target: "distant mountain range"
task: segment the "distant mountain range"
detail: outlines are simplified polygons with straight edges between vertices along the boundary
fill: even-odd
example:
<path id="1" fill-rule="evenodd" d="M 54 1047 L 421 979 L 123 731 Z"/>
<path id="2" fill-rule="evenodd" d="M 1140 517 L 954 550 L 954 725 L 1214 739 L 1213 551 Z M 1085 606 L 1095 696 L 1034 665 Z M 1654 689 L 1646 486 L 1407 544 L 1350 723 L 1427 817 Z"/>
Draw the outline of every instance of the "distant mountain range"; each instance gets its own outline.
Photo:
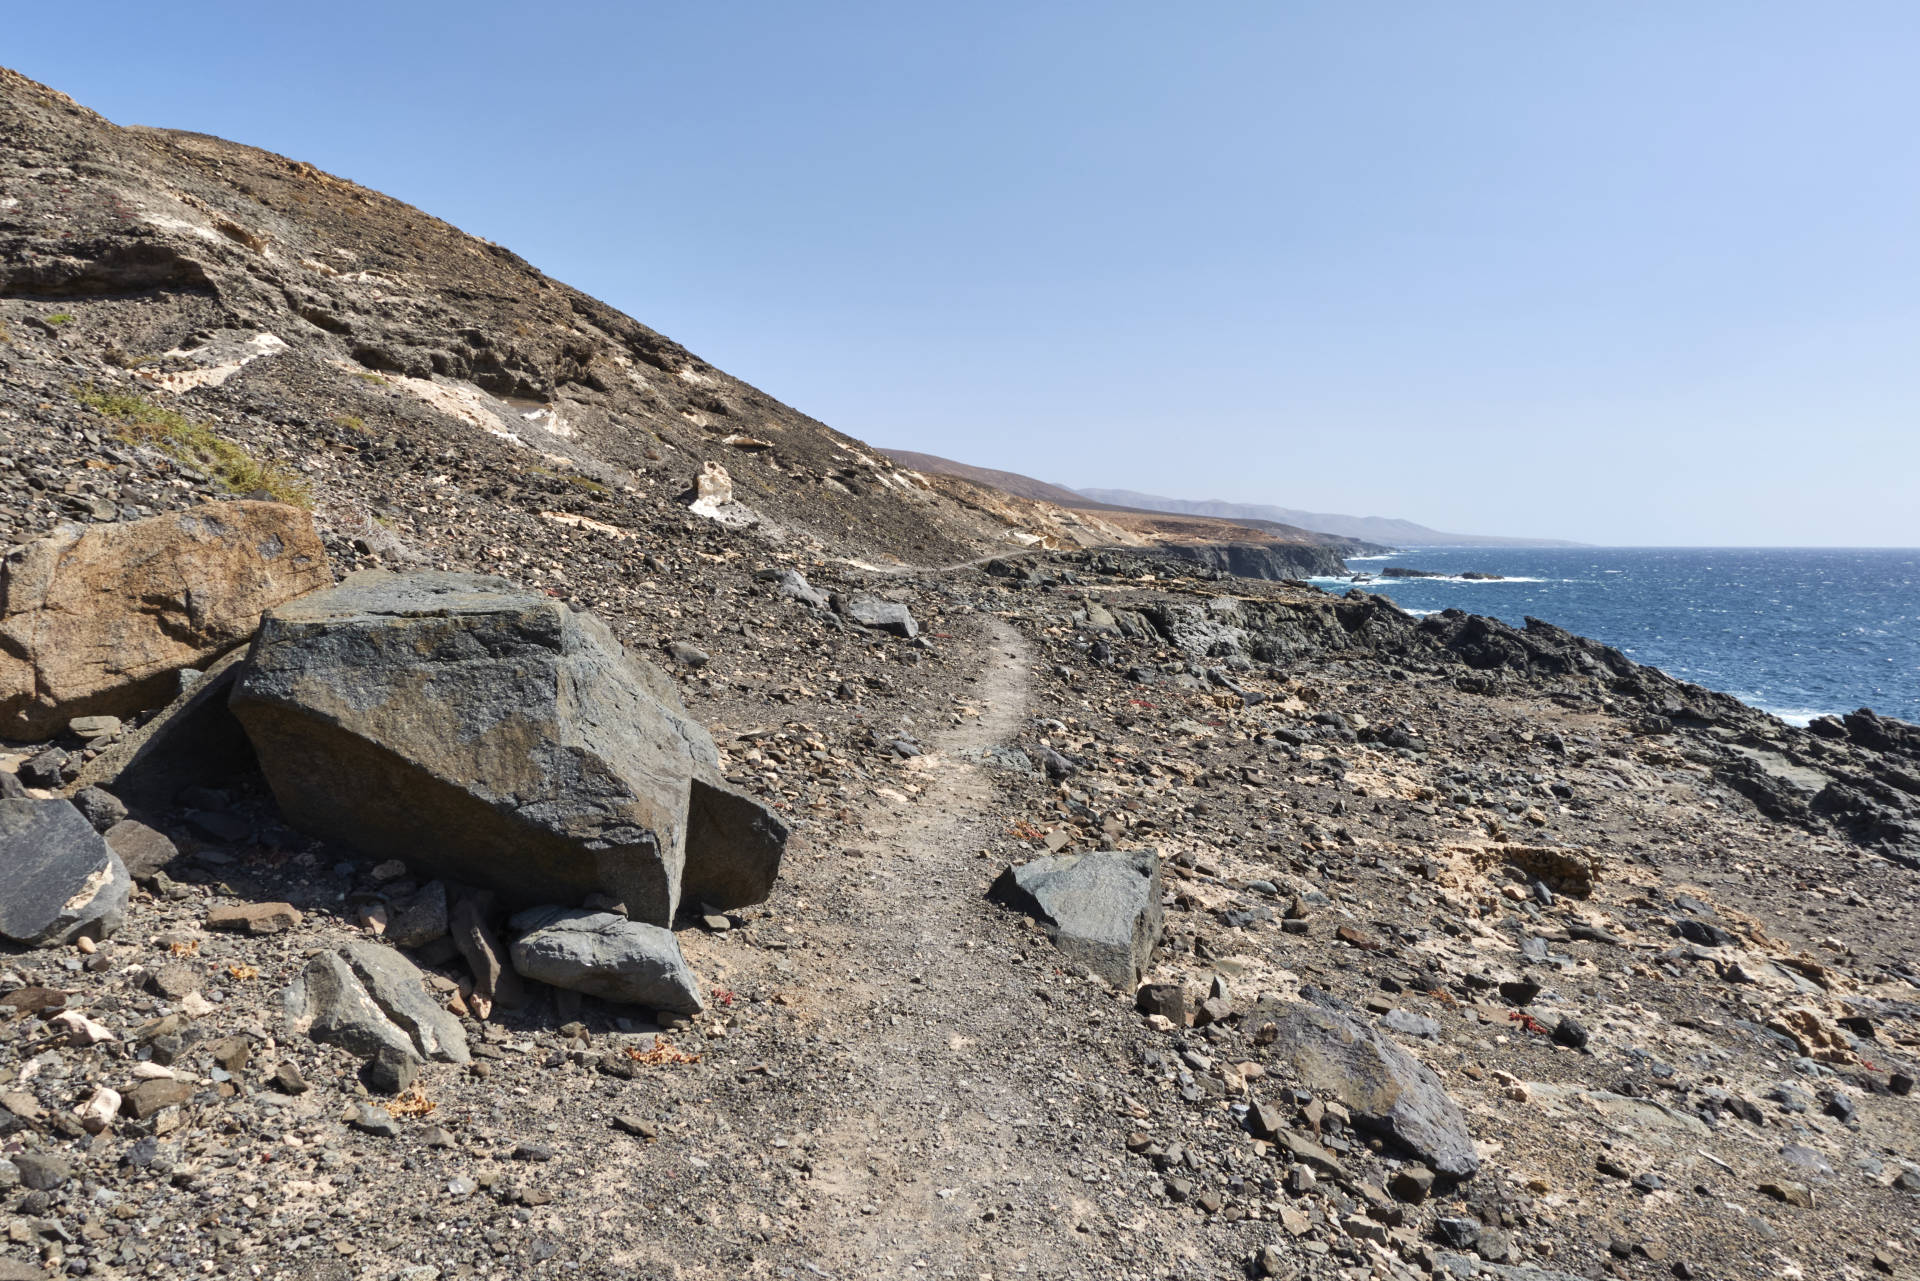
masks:
<path id="1" fill-rule="evenodd" d="M 901 465 L 925 473 L 952 476 L 1026 499 L 1074 509 L 1166 513 L 1283 526 L 1291 534 L 1317 533 L 1390 546 L 1487 546 L 1572 547 L 1583 545 L 1565 540 L 1448 533 L 1402 519 L 1312 512 L 1266 505 L 1175 499 L 1127 490 L 1091 489 L 1076 490 L 1013 472 L 969 465 L 929 454 L 903 450 L 887 450 L 888 455 Z"/>
<path id="2" fill-rule="evenodd" d="M 1243 520 L 1266 520 L 1364 540 L 1400 546 L 1500 546 L 1569 547 L 1583 545 L 1565 540 L 1466 534 L 1439 531 L 1404 519 L 1314 512 L 1268 505 L 1174 499 L 1127 490 L 1087 489 L 1076 491 L 1087 499 L 1104 505 Z"/>

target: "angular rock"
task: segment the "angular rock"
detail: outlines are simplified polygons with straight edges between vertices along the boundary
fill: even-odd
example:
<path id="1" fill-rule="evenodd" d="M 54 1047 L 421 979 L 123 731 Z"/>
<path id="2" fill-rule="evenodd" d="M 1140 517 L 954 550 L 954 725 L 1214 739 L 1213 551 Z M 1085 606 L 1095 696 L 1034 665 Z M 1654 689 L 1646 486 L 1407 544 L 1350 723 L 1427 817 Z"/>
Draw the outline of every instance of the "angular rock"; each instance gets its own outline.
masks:
<path id="1" fill-rule="evenodd" d="M 762 570 L 757 576 L 764 581 L 771 581 L 780 595 L 800 602 L 816 609 L 827 609 L 831 600 L 828 594 L 812 586 L 803 575 L 792 569 Z"/>
<path id="2" fill-rule="evenodd" d="M 128 819 L 115 824 L 104 833 L 106 842 L 122 860 L 135 882 L 144 882 L 171 863 L 178 855 L 178 848 L 164 834 L 136 820 Z"/>
<path id="3" fill-rule="evenodd" d="M 848 618 L 861 625 L 909 639 L 918 635 L 918 627 L 908 607 L 904 604 L 884 600 L 866 593 L 855 593 L 846 600 L 844 612 Z"/>
<path id="4" fill-rule="evenodd" d="M 597 890 L 612 895 L 640 919 L 669 926 L 680 898 L 690 780 L 717 773 L 718 753 L 706 732 L 688 717 L 668 677 L 628 654 L 601 621 L 548 596 L 517 590 L 501 578 L 443 573 L 400 575 L 368 570 L 266 616 L 232 699 L 285 816 L 297 826 L 379 857 L 397 857 L 446 879 L 486 886 L 518 906 L 581 899 Z"/>
<path id="5" fill-rule="evenodd" d="M 1452 1179 L 1470 1178 L 1480 1167 L 1463 1112 L 1446 1093 L 1436 1074 L 1370 1025 L 1334 1006 L 1333 1000 L 1307 987 L 1303 1001 L 1284 1003 L 1263 999 L 1255 1014 L 1274 1016 L 1273 1054 L 1290 1062 L 1305 1088 L 1344 1103 L 1360 1126 L 1382 1132 L 1414 1152 L 1436 1172 Z"/>
<path id="6" fill-rule="evenodd" d="M 394 945 L 407 948 L 418 948 L 447 936 L 449 929 L 449 913 L 446 886 L 440 881 L 430 881 L 411 895 L 392 904 L 385 936 Z"/>
<path id="7" fill-rule="evenodd" d="M 459 1064 L 469 1060 L 466 1036 L 457 1019 L 430 997 L 423 987 L 423 974 L 412 962 L 393 948 L 375 943 L 349 943 L 339 951 L 375 1003 L 390 1020 L 407 1032 L 414 1047 L 425 1057 Z"/>
<path id="8" fill-rule="evenodd" d="M 194 1092 L 192 1084 L 183 1080 L 168 1078 L 159 1078 L 140 1082 L 123 1096 L 122 1110 L 137 1120 L 144 1120 L 166 1107 L 179 1106 L 189 1102 Z"/>
<path id="9" fill-rule="evenodd" d="M 122 924 L 132 881 L 119 855 L 74 806 L 65 800 L 0 799 L 0 936 L 22 945 L 37 946 L 69 943 L 82 936 L 98 940 L 112 933 Z"/>
<path id="10" fill-rule="evenodd" d="M 1186 991 L 1182 985 L 1174 983 L 1152 983 L 1142 985 L 1136 993 L 1136 1007 L 1142 1014 L 1163 1016 L 1178 1026 L 1185 1023 L 1187 1011 Z"/>
<path id="11" fill-rule="evenodd" d="M 0 563 L 0 737 L 40 740 L 80 715 L 126 715 L 167 702 L 178 669 L 197 667 L 250 637 L 263 611 L 331 582 L 324 548 L 307 512 L 282 503 L 220 502 L 133 522 L 64 526 L 44 539 L 12 549 Z"/>
<path id="12" fill-rule="evenodd" d="M 484 893 L 463 895 L 450 914 L 450 930 L 453 941 L 474 976 L 474 991 L 480 998 L 514 1008 L 524 1003 L 524 994 L 517 976 L 507 960 L 507 954 L 487 921 L 493 912 L 492 895 Z"/>
<path id="13" fill-rule="evenodd" d="M 389 1045 L 383 1047 L 364 1065 L 363 1078 L 368 1088 L 376 1093 L 395 1094 L 403 1092 L 413 1084 L 422 1065 L 419 1057 L 409 1049 L 403 1049 Z"/>
<path id="14" fill-rule="evenodd" d="M 788 826 L 763 804 L 722 785 L 697 777 L 691 781 L 680 901 L 725 911 L 763 902 L 770 896 L 779 872 L 789 834 Z"/>
<path id="15" fill-rule="evenodd" d="M 677 1014 L 699 1013 L 703 1007 L 697 978 L 688 967 L 671 931 L 609 913 L 541 906 L 515 915 L 511 927 L 522 935 L 511 946 L 514 969 L 528 978 L 611 1001 L 645 1006 Z"/>
<path id="16" fill-rule="evenodd" d="M 358 943 L 314 956 L 300 976 L 281 993 L 286 1033 L 336 1045 L 369 1059 L 386 1049 L 457 1063 L 470 1061 L 467 1040 L 457 1020 L 424 993 L 419 970 L 394 950 L 378 944 Z"/>
<path id="17" fill-rule="evenodd" d="M 1160 859 L 1153 851 L 1103 852 L 1045 857 L 1006 870 L 992 888 L 996 898 L 1040 918 L 1055 946 L 1068 957 L 1083 964 L 1115 986 L 1132 990 L 1147 967 L 1162 926 Z"/>

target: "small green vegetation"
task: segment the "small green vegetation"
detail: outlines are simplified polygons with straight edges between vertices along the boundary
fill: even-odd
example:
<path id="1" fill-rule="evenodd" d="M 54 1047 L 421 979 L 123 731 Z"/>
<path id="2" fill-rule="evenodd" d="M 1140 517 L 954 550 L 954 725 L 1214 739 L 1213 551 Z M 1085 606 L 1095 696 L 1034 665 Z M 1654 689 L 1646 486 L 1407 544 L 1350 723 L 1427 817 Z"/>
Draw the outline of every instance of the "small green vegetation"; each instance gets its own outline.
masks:
<path id="1" fill-rule="evenodd" d="M 361 417 L 354 415 L 338 415 L 332 420 L 338 427 L 358 433 L 366 434 L 368 430 L 364 421 Z"/>
<path id="2" fill-rule="evenodd" d="M 376 373 L 368 372 L 356 372 L 355 376 L 362 380 L 375 385 L 384 386 L 389 385 L 389 380 L 385 377 Z"/>
<path id="3" fill-rule="evenodd" d="M 569 473 L 564 476 L 566 483 L 588 492 L 598 495 L 607 495 L 610 491 L 608 486 L 587 476 L 576 473 Z"/>
<path id="4" fill-rule="evenodd" d="M 76 318 L 72 315 L 63 312 L 49 315 L 43 318 L 46 324 L 57 327 L 71 323 Z"/>
<path id="5" fill-rule="evenodd" d="M 260 462 L 241 446 L 218 435 L 211 426 L 129 392 L 105 390 L 88 383 L 74 389 L 75 400 L 116 423 L 119 437 L 128 443 L 150 445 L 171 457 L 210 474 L 223 489 L 238 495 L 264 490 L 277 501 L 306 506 L 311 501 L 306 486 L 297 476 L 277 464 Z"/>

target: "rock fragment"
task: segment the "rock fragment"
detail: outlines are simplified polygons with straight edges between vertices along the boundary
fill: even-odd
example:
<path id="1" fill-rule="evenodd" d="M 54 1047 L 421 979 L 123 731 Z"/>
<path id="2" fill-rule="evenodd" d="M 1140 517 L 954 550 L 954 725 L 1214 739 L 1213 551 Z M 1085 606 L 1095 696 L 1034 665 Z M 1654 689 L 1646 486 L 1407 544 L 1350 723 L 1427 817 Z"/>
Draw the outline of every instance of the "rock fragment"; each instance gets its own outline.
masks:
<path id="1" fill-rule="evenodd" d="M 1055 855 L 1007 869 L 994 884 L 993 893 L 1000 901 L 1038 916 L 1055 945 L 1064 955 L 1083 964 L 1118 988 L 1133 989 L 1148 965 L 1162 926 L 1160 858 L 1153 851 L 1101 852 L 1076 855 Z"/>
<path id="2" fill-rule="evenodd" d="M 1338 1100 L 1350 1110 L 1357 1124 L 1383 1132 L 1421 1157 L 1435 1172 L 1452 1179 L 1470 1178 L 1479 1170 L 1479 1160 L 1463 1114 L 1431 1070 L 1372 1027 L 1332 1005 L 1330 999 L 1310 988 L 1302 990 L 1306 999 L 1281 1006 L 1264 999 L 1256 1009 L 1255 1021 L 1265 1014 L 1274 1016 L 1273 1054 L 1288 1061 L 1307 1088 Z"/>
<path id="3" fill-rule="evenodd" d="M 683 1014 L 698 1013 L 703 1008 L 698 981 L 688 967 L 672 932 L 610 913 L 546 907 L 527 910 L 513 918 L 512 928 L 522 935 L 511 945 L 514 968 L 527 978 L 609 1000 Z"/>

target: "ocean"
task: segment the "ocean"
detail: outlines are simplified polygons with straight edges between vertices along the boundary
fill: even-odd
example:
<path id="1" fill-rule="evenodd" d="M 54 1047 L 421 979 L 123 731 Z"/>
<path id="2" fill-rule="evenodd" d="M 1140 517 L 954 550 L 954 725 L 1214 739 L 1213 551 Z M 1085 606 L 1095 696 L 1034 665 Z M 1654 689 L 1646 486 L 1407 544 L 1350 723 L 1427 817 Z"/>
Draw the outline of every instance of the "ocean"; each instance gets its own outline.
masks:
<path id="1" fill-rule="evenodd" d="M 1864 708 L 1920 723 L 1920 549 L 1598 548 L 1562 549 L 1436 548 L 1347 562 L 1356 573 L 1375 574 L 1392 565 L 1448 574 L 1442 579 L 1382 579 L 1357 585 L 1419 615 L 1453 607 L 1520 625 L 1530 615 L 1615 646 L 1634 659 L 1687 681 L 1725 692 L 1801 726 L 1814 716 Z M 1470 571 L 1504 575 L 1503 581 L 1481 582 L 1457 577 Z M 1321 578 L 1312 581 L 1331 591 L 1354 586 L 1343 579 Z"/>

